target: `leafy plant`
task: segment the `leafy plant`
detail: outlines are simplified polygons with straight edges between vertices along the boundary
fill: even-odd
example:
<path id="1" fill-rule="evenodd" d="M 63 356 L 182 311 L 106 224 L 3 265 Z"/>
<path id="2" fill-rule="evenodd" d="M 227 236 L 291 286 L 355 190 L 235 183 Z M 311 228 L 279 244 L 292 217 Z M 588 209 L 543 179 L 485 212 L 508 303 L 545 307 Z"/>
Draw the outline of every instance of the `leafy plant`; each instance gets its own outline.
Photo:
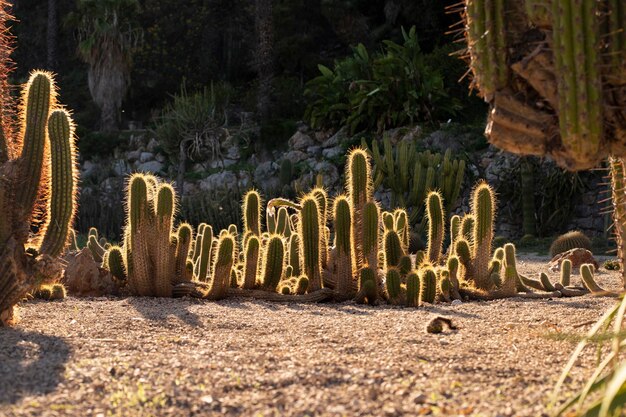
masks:
<path id="1" fill-rule="evenodd" d="M 458 108 L 457 101 L 451 98 L 444 87 L 443 78 L 435 67 L 430 66 L 420 48 L 414 26 L 408 33 L 403 29 L 403 44 L 398 44 L 389 40 L 384 41 L 381 51 L 371 54 L 362 43 L 353 48 L 353 55 L 335 62 L 333 69 L 319 65 L 320 75 L 307 83 L 305 95 L 310 101 L 304 117 L 316 128 L 338 128 L 347 124 L 352 133 L 363 129 L 381 131 L 394 127 L 422 121 L 431 123 L 454 115 Z"/>

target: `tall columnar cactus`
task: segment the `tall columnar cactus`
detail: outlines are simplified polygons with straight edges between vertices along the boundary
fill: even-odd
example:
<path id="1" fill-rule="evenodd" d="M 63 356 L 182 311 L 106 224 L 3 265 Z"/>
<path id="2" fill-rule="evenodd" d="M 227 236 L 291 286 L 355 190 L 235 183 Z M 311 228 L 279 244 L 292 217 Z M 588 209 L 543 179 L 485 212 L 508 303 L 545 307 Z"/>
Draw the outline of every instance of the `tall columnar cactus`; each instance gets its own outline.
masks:
<path id="1" fill-rule="evenodd" d="M 386 279 L 385 284 L 388 298 L 392 304 L 397 304 L 400 302 L 402 293 L 401 290 L 401 279 L 400 272 L 395 268 L 389 268 L 386 273 Z"/>
<path id="2" fill-rule="evenodd" d="M 373 200 L 373 188 L 369 155 L 363 148 L 357 148 L 352 150 L 348 156 L 346 171 L 346 190 L 351 204 L 352 212 L 352 219 L 354 223 L 354 250 L 357 269 L 360 269 L 367 261 L 364 254 L 362 245 L 364 229 L 364 211 L 365 205 Z"/>
<path id="3" fill-rule="evenodd" d="M 260 237 L 261 231 L 261 195 L 255 190 L 250 190 L 243 196 L 243 208 L 242 206 L 243 220 L 244 234 L 247 232 L 251 232 Z"/>
<path id="4" fill-rule="evenodd" d="M 191 243 L 193 239 L 193 231 L 192 226 L 186 223 L 182 223 L 178 227 L 176 234 L 176 245 L 174 257 L 175 259 L 175 274 L 174 272 L 175 282 L 186 282 L 191 280 L 192 278 L 187 269 L 187 260 L 189 259 Z"/>
<path id="5" fill-rule="evenodd" d="M 326 268 L 328 259 L 328 249 L 329 245 L 328 238 L 326 231 L 328 220 L 328 198 L 327 193 L 324 188 L 320 187 L 316 187 L 311 190 L 310 194 L 314 196 L 318 202 L 319 211 L 320 215 L 321 235 L 321 243 L 322 265 L 323 268 Z"/>
<path id="6" fill-rule="evenodd" d="M 354 295 L 352 290 L 355 277 L 355 271 L 356 261 L 353 255 L 352 241 L 353 233 L 353 225 L 349 200 L 344 196 L 340 196 L 335 199 L 333 210 L 335 237 L 334 245 L 336 253 L 336 288 L 337 292 L 341 298 L 350 298 Z"/>
<path id="7" fill-rule="evenodd" d="M 485 183 L 480 183 L 473 192 L 472 203 L 472 211 L 474 219 L 473 246 L 473 251 L 474 275 L 473 279 L 477 287 L 485 289 L 489 289 L 491 285 L 489 270 L 489 264 L 491 259 L 493 235 L 493 227 L 495 216 L 495 198 L 489 185 Z"/>
<path id="8" fill-rule="evenodd" d="M 262 284 L 264 289 L 272 292 L 276 292 L 283 275 L 285 254 L 284 245 L 281 235 L 272 235 L 267 243 L 267 246 L 263 252 L 263 261 Z"/>
<path id="9" fill-rule="evenodd" d="M 506 2 L 502 0 L 465 0 L 464 14 L 470 66 L 474 76 L 474 84 L 491 107 L 486 134 L 492 144 L 511 152 L 527 155 L 550 155 L 560 166 L 573 170 L 580 170 L 594 167 L 609 154 L 619 157 L 626 157 L 626 108 L 623 103 L 626 92 L 626 23 L 624 2 L 617 0 L 555 0 L 550 2 L 533 0 Z"/>
<path id="10" fill-rule="evenodd" d="M 218 300 L 226 297 L 230 284 L 231 274 L 237 255 L 237 250 L 234 236 L 228 233 L 220 236 L 217 243 L 216 255 L 212 267 L 212 274 L 210 283 L 210 287 L 207 292 L 202 297 L 209 300 Z"/>
<path id="11" fill-rule="evenodd" d="M 373 200 L 365 204 L 363 211 L 363 219 L 361 224 L 363 232 L 361 242 L 357 242 L 354 236 L 353 253 L 356 253 L 356 247 L 361 246 L 365 262 L 364 264 L 377 271 L 379 267 L 378 248 L 379 250 L 379 235 L 380 229 L 379 216 L 380 210 L 378 205 Z M 356 227 L 354 220 L 353 223 Z"/>
<path id="12" fill-rule="evenodd" d="M 319 210 L 318 201 L 316 197 L 311 195 L 307 195 L 302 199 L 299 223 L 301 244 L 301 251 L 304 267 L 304 272 L 309 280 L 309 291 L 312 292 L 322 288 L 321 273 L 322 269 L 321 258 L 321 236 L 322 230 L 320 222 L 321 216 Z"/>
<path id="13" fill-rule="evenodd" d="M 432 264 L 438 264 L 440 260 L 443 248 L 443 242 L 445 225 L 442 197 L 438 192 L 433 191 L 428 194 L 426 201 L 426 206 L 428 226 L 428 241 L 427 254 L 428 258 Z"/>
<path id="14" fill-rule="evenodd" d="M 246 241 L 244 255 L 244 276 L 243 289 L 254 289 L 256 285 L 256 281 L 260 256 L 260 246 L 259 237 L 253 236 Z"/>
<path id="15" fill-rule="evenodd" d="M 298 276 L 302 274 L 302 259 L 300 255 L 300 234 L 295 233 L 290 236 L 288 246 L 289 244 L 289 252 L 288 265 L 292 267 L 293 275 Z"/>
<path id="16" fill-rule="evenodd" d="M 409 222 L 408 215 L 405 209 L 399 208 L 393 211 L 394 221 L 394 225 L 395 229 L 398 233 L 401 239 L 402 246 L 404 253 L 408 252 L 409 248 L 410 240 L 410 227 Z"/>
<path id="17" fill-rule="evenodd" d="M 420 279 L 420 285 L 419 302 L 420 304 L 427 303 L 433 304 L 435 301 L 437 286 L 437 276 L 435 270 L 431 267 L 427 267 L 422 270 L 422 273 Z"/>
<path id="18" fill-rule="evenodd" d="M 419 306 L 420 282 L 419 276 L 416 272 L 412 272 L 407 275 L 406 292 L 406 303 L 407 307 L 415 307 Z"/>
<path id="19" fill-rule="evenodd" d="M 0 48 L 3 59 L 0 63 L 0 96 L 2 109 L 0 133 L 0 218 L 0 326 L 13 323 L 13 306 L 27 294 L 41 285 L 59 280 L 63 269 L 58 257 L 66 247 L 76 207 L 77 159 L 74 144 L 73 124 L 68 113 L 57 108 L 55 87 L 50 73 L 34 72 L 25 87 L 22 98 L 23 111 L 19 114 L 21 129 L 17 134 L 9 127 L 13 125 L 7 115 L 13 107 L 7 90 L 6 77 L 9 69 L 7 35 L 5 2 L 0 2 Z"/>

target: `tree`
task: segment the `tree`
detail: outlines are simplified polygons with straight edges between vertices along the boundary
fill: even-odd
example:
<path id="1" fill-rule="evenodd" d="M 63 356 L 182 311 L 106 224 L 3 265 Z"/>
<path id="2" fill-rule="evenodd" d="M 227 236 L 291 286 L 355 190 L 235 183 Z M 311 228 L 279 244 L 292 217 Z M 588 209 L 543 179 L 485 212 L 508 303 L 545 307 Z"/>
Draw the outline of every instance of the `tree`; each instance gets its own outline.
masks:
<path id="1" fill-rule="evenodd" d="M 273 17 L 272 19 L 273 9 L 272 0 L 256 0 L 256 30 L 258 43 L 257 48 L 256 62 L 259 84 L 257 99 L 257 109 L 259 118 L 264 122 L 270 117 L 272 86 L 274 75 L 274 66 L 273 43 L 274 38 Z"/>
<path id="2" fill-rule="evenodd" d="M 77 11 L 68 18 L 68 23 L 76 28 L 79 40 L 78 53 L 82 60 L 89 65 L 88 80 L 90 92 L 94 101 L 101 111 L 100 124 L 100 131 L 111 131 L 118 130 L 121 117 L 121 106 L 130 84 L 130 75 L 132 67 L 132 58 L 142 34 L 134 23 L 134 18 L 140 9 L 139 1 L 135 0 L 77 0 Z"/>

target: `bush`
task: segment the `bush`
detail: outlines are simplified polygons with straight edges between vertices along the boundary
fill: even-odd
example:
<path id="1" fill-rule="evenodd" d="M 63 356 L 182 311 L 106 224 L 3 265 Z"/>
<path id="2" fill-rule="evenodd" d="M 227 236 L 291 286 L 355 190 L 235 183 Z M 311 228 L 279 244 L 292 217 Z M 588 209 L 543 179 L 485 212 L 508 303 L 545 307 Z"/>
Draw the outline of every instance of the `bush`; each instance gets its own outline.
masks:
<path id="1" fill-rule="evenodd" d="M 430 64 L 421 51 L 414 26 L 409 32 L 402 30 L 404 41 L 402 45 L 389 41 L 384 41 L 381 52 L 370 54 L 362 43 L 353 48 L 353 55 L 335 62 L 333 70 L 320 64 L 321 75 L 308 82 L 306 86 L 305 95 L 310 102 L 304 116 L 314 129 L 337 128 L 348 125 L 352 133 L 361 130 L 374 130 L 381 132 L 387 129 L 421 121 L 431 123 L 449 118 L 455 114 L 459 107 L 457 100 L 450 97 L 444 86 L 443 77 L 438 70 Z"/>

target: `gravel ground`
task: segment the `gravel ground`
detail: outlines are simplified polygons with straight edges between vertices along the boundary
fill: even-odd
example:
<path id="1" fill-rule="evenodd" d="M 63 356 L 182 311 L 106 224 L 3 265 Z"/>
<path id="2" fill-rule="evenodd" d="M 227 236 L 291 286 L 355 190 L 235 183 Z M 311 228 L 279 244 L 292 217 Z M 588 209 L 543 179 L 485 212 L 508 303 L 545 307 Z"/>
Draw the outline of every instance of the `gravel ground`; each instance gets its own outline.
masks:
<path id="1" fill-rule="evenodd" d="M 124 298 L 68 299 L 62 302 L 28 302 L 21 306 L 21 322 L 15 329 L 0 329 L 0 416 L 303 416 L 413 416 L 417 415 L 474 416 L 544 416 L 548 396 L 575 344 L 571 339 L 553 337 L 583 333 L 615 300 L 587 296 L 567 299 L 539 300 L 514 299 L 414 309 L 358 306 L 353 304 L 283 305 L 236 299 L 214 302 L 185 299 Z M 424 327 L 435 314 L 451 318 L 460 329 L 437 335 L 427 334 Z M 580 362 L 567 386 L 569 390 L 578 389 L 594 364 L 592 352 Z M 545 259 L 529 257 L 519 265 L 522 272 L 534 275 L 545 268 Z M 597 280 L 610 289 L 619 287 L 618 273 L 600 272 Z"/>

